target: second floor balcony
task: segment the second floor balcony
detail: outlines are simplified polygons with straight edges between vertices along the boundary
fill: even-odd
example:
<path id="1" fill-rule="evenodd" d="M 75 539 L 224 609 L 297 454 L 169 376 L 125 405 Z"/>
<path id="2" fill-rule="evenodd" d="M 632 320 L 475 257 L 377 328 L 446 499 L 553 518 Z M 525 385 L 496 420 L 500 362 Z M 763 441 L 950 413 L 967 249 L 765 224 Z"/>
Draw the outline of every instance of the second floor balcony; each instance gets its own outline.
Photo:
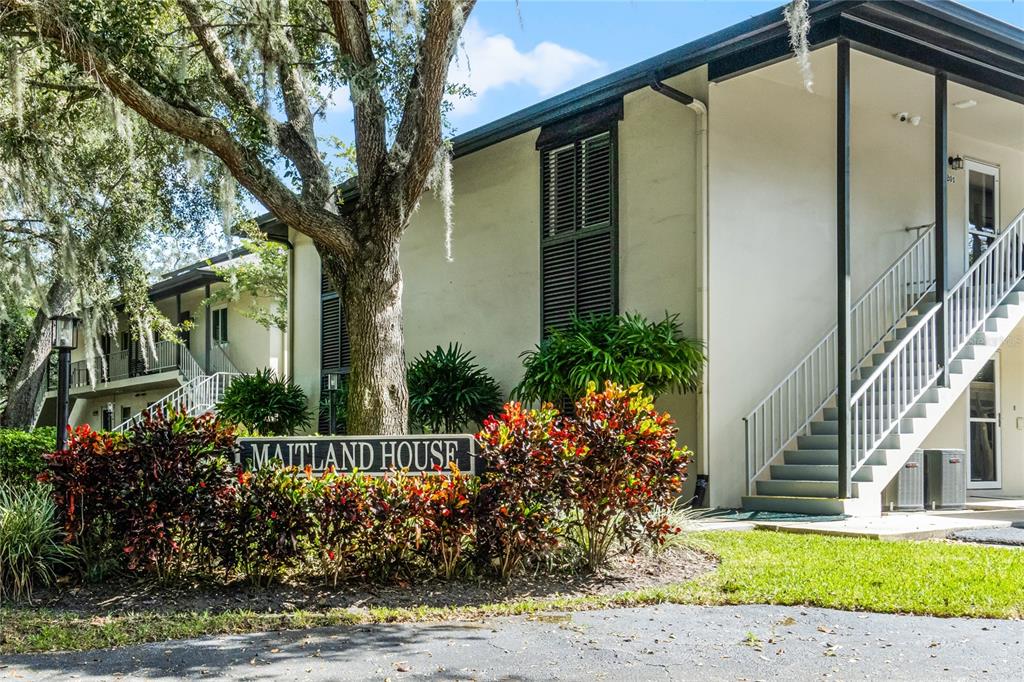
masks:
<path id="1" fill-rule="evenodd" d="M 187 383 L 196 377 L 215 372 L 237 372 L 224 347 L 216 343 L 211 344 L 209 354 L 201 353 L 199 361 L 185 344 L 162 340 L 149 346 L 135 342 L 126 349 L 99 355 L 90 362 L 84 359 L 73 362 L 71 366 L 71 392 L 75 395 L 100 394 L 108 391 L 135 388 L 141 389 Z M 56 366 L 52 366 L 47 378 L 47 391 L 55 391 L 57 387 Z"/>

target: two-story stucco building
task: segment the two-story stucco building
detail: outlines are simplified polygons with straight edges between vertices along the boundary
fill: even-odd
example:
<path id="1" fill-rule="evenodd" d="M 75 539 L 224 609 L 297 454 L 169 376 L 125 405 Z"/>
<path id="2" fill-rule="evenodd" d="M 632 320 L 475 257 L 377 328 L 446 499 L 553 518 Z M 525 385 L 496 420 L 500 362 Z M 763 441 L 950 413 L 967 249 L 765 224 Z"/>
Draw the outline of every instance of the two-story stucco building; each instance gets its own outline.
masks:
<path id="1" fill-rule="evenodd" d="M 976 495 L 1024 496 L 1024 293 L 1024 31 L 952 2 L 830 0 L 811 4 L 810 59 L 815 84 L 810 92 L 789 46 L 788 28 L 779 8 L 607 76 L 455 138 L 454 262 L 445 260 L 443 210 L 434 198 L 425 197 L 401 245 L 408 356 L 454 340 L 471 350 L 508 391 L 522 376 L 520 353 L 537 345 L 546 327 L 563 323 L 569 311 L 679 313 L 686 333 L 705 342 L 710 360 L 700 395 L 666 396 L 660 403 L 678 419 L 682 440 L 696 452 L 695 472 L 709 477 L 710 505 L 822 512 L 879 513 L 881 491 L 918 447 L 962 448 L 970 458 L 970 485 Z M 291 229 L 293 287 L 294 377 L 318 404 L 324 373 L 345 368 L 347 361 L 343 312 L 320 271 L 317 252 L 308 238 Z"/>
<path id="2" fill-rule="evenodd" d="M 120 429 L 147 408 L 157 404 L 178 406 L 185 404 L 196 413 L 212 408 L 230 379 L 238 374 L 268 367 L 283 376 L 289 372 L 289 333 L 274 327 L 264 327 L 243 313 L 254 305 L 273 306 L 273 301 L 244 294 L 230 302 L 203 304 L 217 289 L 226 285 L 213 268 L 218 265 L 229 266 L 248 255 L 242 248 L 197 262 L 164 275 L 150 286 L 149 296 L 159 310 L 174 324 L 188 323 L 179 343 L 168 340 L 156 340 L 152 349 L 129 333 L 126 318 L 120 320 L 118 337 L 106 336 L 100 340 L 101 356 L 93 359 L 91 372 L 82 347 L 72 352 L 70 395 L 70 425 L 88 424 L 97 429 Z M 50 373 L 40 424 L 54 424 L 56 393 L 56 375 Z"/>

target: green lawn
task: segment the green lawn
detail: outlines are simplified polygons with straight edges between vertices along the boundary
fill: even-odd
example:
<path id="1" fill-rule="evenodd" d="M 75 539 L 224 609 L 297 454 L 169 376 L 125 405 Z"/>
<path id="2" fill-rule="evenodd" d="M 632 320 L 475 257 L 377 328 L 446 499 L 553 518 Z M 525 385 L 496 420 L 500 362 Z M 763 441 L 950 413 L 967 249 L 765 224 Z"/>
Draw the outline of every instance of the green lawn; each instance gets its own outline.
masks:
<path id="1" fill-rule="evenodd" d="M 236 611 L 213 614 L 137 615 L 84 620 L 25 607 L 0 609 L 0 653 L 51 650 L 77 650 L 220 633 L 232 633 L 358 623 L 404 621 L 535 613 L 540 611 L 663 603 L 710 604 L 803 604 L 842 609 L 951 616 L 1024 617 L 1024 550 L 928 542 L 890 542 L 756 531 L 703 533 L 692 536 L 692 542 L 722 558 L 719 569 L 692 582 L 607 597 L 537 600 L 459 608 L 340 610 L 270 614 Z"/>

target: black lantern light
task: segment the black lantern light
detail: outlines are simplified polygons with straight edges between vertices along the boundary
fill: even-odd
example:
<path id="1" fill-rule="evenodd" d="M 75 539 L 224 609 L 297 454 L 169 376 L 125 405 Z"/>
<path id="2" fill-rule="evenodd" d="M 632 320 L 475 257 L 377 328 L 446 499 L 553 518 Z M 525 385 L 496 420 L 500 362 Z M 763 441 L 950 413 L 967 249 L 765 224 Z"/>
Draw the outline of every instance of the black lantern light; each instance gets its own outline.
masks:
<path id="1" fill-rule="evenodd" d="M 327 372 L 327 379 L 328 403 L 328 429 L 330 435 L 335 435 L 337 430 L 336 417 L 337 401 L 338 393 L 341 387 L 343 378 L 341 372 Z"/>
<path id="2" fill-rule="evenodd" d="M 59 315 L 51 318 L 51 340 L 52 348 L 56 350 L 75 350 L 78 346 L 78 335 L 79 319 L 71 315 Z"/>

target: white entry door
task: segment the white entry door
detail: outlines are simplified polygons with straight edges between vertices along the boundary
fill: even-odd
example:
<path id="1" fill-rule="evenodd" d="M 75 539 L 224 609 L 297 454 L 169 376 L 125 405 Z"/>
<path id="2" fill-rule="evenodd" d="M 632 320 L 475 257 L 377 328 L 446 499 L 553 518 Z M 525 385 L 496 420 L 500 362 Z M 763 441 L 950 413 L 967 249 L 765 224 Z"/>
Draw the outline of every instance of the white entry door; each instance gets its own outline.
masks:
<path id="1" fill-rule="evenodd" d="M 969 390 L 968 435 L 969 487 L 977 489 L 1001 489 L 1000 425 L 999 354 L 997 353 L 981 370 L 971 383 Z"/>
<path id="2" fill-rule="evenodd" d="M 998 212 L 999 206 L 999 167 L 982 162 L 968 159 L 964 161 L 965 181 L 965 209 L 967 242 L 966 249 L 966 264 L 968 268 L 993 242 L 1000 228 Z"/>

